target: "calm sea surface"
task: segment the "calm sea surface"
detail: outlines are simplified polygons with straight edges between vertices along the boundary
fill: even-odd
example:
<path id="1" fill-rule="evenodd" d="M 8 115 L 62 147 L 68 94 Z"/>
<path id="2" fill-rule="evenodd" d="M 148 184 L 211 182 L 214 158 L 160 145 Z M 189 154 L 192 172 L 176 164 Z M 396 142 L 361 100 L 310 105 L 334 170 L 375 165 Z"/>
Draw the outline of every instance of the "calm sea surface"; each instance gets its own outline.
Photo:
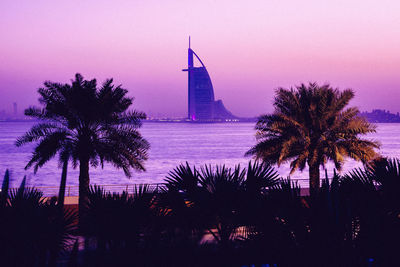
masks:
<path id="1" fill-rule="evenodd" d="M 103 168 L 90 168 L 91 184 L 120 184 L 153 183 L 162 182 L 168 172 L 181 163 L 189 162 L 189 164 L 198 166 L 206 164 L 225 164 L 231 167 L 238 163 L 245 167 L 250 159 L 244 156 L 245 152 L 255 143 L 255 136 L 254 123 L 193 124 L 189 123 L 144 123 L 141 132 L 150 143 L 149 159 L 145 164 L 146 172 L 135 172 L 130 179 L 125 177 L 122 170 L 118 170 L 109 164 Z M 34 174 L 32 169 L 25 171 L 24 168 L 30 156 L 34 146 L 28 145 L 21 147 L 16 147 L 14 143 L 17 137 L 28 131 L 33 124 L 32 122 L 0 122 L 0 176 L 2 177 L 6 169 L 10 169 L 12 177 L 11 186 L 17 186 L 26 174 L 28 185 L 41 186 L 58 186 L 61 173 L 57 160 L 52 160 Z M 383 156 L 400 157 L 400 124 L 378 124 L 377 133 L 369 135 L 368 138 L 377 140 L 382 144 L 380 152 Z M 78 185 L 78 170 L 73 170 L 71 166 L 68 173 L 67 185 Z M 360 164 L 349 160 L 345 165 L 344 172 L 356 167 L 360 167 Z M 285 177 L 290 173 L 287 165 L 277 169 L 281 176 Z M 294 179 L 307 178 L 307 171 L 297 172 L 291 177 Z M 327 168 L 330 174 L 333 170 L 333 165 L 328 163 Z"/>

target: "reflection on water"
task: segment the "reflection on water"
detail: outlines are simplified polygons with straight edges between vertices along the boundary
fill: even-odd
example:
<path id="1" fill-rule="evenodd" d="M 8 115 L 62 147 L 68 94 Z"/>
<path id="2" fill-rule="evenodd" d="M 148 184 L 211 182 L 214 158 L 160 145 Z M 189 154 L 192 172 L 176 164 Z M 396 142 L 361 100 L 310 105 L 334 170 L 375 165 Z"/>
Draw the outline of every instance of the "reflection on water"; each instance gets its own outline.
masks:
<path id="1" fill-rule="evenodd" d="M 162 182 L 169 171 L 179 164 L 187 161 L 192 165 L 199 166 L 205 164 L 224 164 L 231 166 L 238 164 L 246 166 L 250 158 L 244 157 L 244 153 L 255 143 L 254 123 L 193 124 L 189 123 L 145 123 L 141 130 L 142 134 L 150 143 L 149 159 L 145 166 L 147 171 L 142 173 L 134 172 L 131 179 L 125 177 L 123 171 L 115 169 L 111 164 L 106 164 L 104 168 L 90 169 L 91 183 L 100 184 L 116 184 L 155 183 Z M 28 184 L 38 186 L 58 186 L 61 172 L 56 159 L 51 161 L 34 174 L 32 169 L 25 171 L 24 168 L 33 149 L 33 145 L 27 145 L 19 148 L 14 146 L 15 139 L 32 127 L 32 122 L 0 122 L 0 175 L 4 174 L 6 167 L 12 171 L 12 186 L 16 186 L 26 174 Z M 368 137 L 379 141 L 382 145 L 380 152 L 383 156 L 400 157 L 400 124 L 378 124 L 377 133 L 369 135 Z M 69 168 L 67 185 L 78 185 L 78 171 Z M 344 172 L 356 167 L 361 167 L 360 163 L 348 160 L 345 165 Z M 279 173 L 285 177 L 290 174 L 287 163 L 278 169 Z M 297 172 L 291 176 L 294 178 L 307 178 L 307 169 L 303 173 Z M 328 163 L 327 168 L 329 173 L 333 173 L 333 165 Z"/>

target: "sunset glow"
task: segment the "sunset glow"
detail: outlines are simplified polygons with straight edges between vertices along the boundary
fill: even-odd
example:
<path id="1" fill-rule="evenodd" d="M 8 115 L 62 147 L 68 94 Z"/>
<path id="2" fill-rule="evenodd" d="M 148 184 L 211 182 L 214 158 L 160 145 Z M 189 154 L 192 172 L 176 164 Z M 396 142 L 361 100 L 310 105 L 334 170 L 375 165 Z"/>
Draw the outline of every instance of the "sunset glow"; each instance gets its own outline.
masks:
<path id="1" fill-rule="evenodd" d="M 186 116 L 187 102 L 187 76 L 180 70 L 187 65 L 188 36 L 192 35 L 192 48 L 200 54 L 211 76 L 217 99 L 223 99 L 226 107 L 239 116 L 255 116 L 272 110 L 271 105 L 275 89 L 280 86 L 287 87 L 308 81 L 329 82 L 335 87 L 352 88 L 357 92 L 352 104 L 359 106 L 361 110 L 370 110 L 374 108 L 388 109 L 393 112 L 399 112 L 400 86 L 400 3 L 396 1 L 285 1 L 121 1 L 19 1 L 3 0 L 0 4 L 0 93 L 0 109 L 11 110 L 14 101 L 22 108 L 37 102 L 36 90 L 46 80 L 67 82 L 77 71 L 89 79 L 96 77 L 101 81 L 112 76 L 117 84 L 121 83 L 136 98 L 135 107 L 150 114 L 182 117 Z"/>

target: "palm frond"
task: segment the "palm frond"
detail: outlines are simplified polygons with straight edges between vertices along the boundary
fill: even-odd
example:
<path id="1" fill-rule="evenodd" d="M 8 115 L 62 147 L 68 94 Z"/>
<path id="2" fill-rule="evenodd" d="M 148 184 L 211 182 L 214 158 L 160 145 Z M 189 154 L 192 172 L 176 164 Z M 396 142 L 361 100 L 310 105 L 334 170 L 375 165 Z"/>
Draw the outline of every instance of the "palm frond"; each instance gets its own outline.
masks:
<path id="1" fill-rule="evenodd" d="M 147 115 L 143 112 L 138 111 L 134 110 L 135 111 L 130 111 L 123 114 L 119 116 L 118 120 L 116 120 L 115 124 L 128 124 L 132 125 L 136 127 L 141 127 L 142 123 L 142 120 L 146 119 Z"/>
<path id="2" fill-rule="evenodd" d="M 250 160 L 247 169 L 246 178 L 245 182 L 246 190 L 253 192 L 260 192 L 261 189 L 274 186 L 279 182 L 279 176 L 276 170 L 270 165 L 265 163 L 261 163 L 255 160 L 253 164 Z"/>
<path id="3" fill-rule="evenodd" d="M 185 163 L 187 164 L 181 164 L 178 166 L 173 170 L 169 172 L 165 180 L 167 188 L 172 189 L 170 190 L 182 191 L 186 192 L 187 191 L 193 191 L 197 188 L 199 180 L 199 174 L 195 167 L 191 168 L 188 162 Z"/>
<path id="4" fill-rule="evenodd" d="M 19 147 L 25 144 L 37 141 L 47 136 L 52 133 L 56 130 L 60 131 L 61 130 L 59 126 L 53 123 L 41 123 L 36 125 L 35 125 L 27 132 L 16 140 L 15 145 Z"/>
<path id="5" fill-rule="evenodd" d="M 28 168 L 34 165 L 34 171 L 37 172 L 38 168 L 41 167 L 48 161 L 56 155 L 56 154 L 62 147 L 67 137 L 67 133 L 62 131 L 58 131 L 49 134 L 42 138 L 41 142 L 35 148 L 31 158 L 25 168 Z"/>
<path id="6" fill-rule="evenodd" d="M 0 195 L 0 207 L 4 207 L 6 205 L 8 197 L 9 192 L 10 174 L 8 169 L 6 169 L 3 180 Z"/>

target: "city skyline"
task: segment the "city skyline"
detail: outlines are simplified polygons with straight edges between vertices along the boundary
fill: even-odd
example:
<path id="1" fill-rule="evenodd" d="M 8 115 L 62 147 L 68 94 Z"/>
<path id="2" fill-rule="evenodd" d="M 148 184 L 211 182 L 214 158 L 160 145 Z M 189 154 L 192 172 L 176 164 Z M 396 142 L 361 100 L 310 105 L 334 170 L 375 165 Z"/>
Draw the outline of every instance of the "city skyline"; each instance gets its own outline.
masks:
<path id="1" fill-rule="evenodd" d="M 310 1 L 254 1 L 250 3 L 243 1 L 145 1 L 87 1 L 83 2 L 65 1 L 55 2 L 44 0 L 38 2 L 5 0 L 0 3 L 0 33 L 2 37 L 0 61 L 0 108 L 12 113 L 12 103 L 17 101 L 20 113 L 24 107 L 32 104 L 37 105 L 37 89 L 47 80 L 67 83 L 77 71 L 88 79 L 97 78 L 99 82 L 111 77 L 129 91 L 136 99 L 133 106 L 150 114 L 160 114 L 171 117 L 185 117 L 187 112 L 187 77 L 179 71 L 186 62 L 187 36 L 191 35 L 207 64 L 216 92 L 215 99 L 222 99 L 232 113 L 240 117 L 251 117 L 272 111 L 272 103 L 275 89 L 281 86 L 286 88 L 311 81 L 322 83 L 328 82 L 339 89 L 352 88 L 357 94 L 351 106 L 357 106 L 362 110 L 387 109 L 394 113 L 400 111 L 397 101 L 400 97 L 400 54 L 397 49 L 400 45 L 400 4 L 396 1 L 338 1 L 332 2 Z"/>

